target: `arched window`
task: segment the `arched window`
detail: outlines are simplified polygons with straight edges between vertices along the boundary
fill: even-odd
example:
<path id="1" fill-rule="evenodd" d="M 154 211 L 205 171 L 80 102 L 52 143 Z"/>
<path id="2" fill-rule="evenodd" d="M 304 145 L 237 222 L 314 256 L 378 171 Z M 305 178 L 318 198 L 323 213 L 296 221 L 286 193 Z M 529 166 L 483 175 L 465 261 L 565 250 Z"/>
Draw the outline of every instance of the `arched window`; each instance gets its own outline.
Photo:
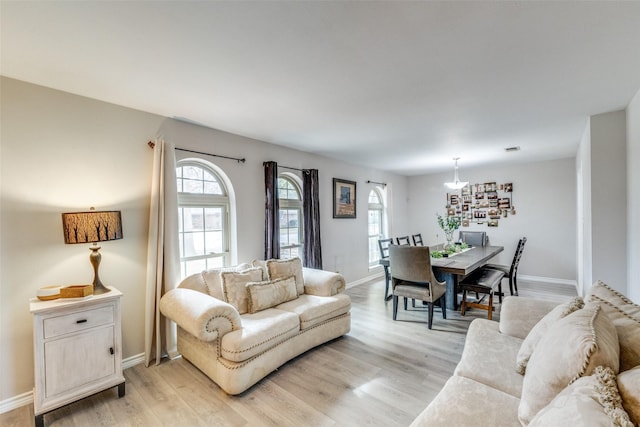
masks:
<path id="1" fill-rule="evenodd" d="M 302 200 L 300 186 L 294 177 L 286 173 L 279 176 L 278 180 L 278 184 L 280 236 L 280 259 L 286 259 L 296 257 L 302 257 L 303 236 L 302 211 Z"/>
<path id="2" fill-rule="evenodd" d="M 369 194 L 368 203 L 368 239 L 369 261 L 370 267 L 377 266 L 380 258 L 380 251 L 378 245 L 378 240 L 384 237 L 384 207 L 382 195 L 378 189 L 372 189 Z"/>
<path id="3" fill-rule="evenodd" d="M 178 161 L 176 170 L 178 195 L 180 260 L 182 277 L 208 269 L 228 266 L 230 262 L 229 239 L 229 201 L 228 192 L 223 181 L 214 170 L 205 163 L 194 160 Z"/>

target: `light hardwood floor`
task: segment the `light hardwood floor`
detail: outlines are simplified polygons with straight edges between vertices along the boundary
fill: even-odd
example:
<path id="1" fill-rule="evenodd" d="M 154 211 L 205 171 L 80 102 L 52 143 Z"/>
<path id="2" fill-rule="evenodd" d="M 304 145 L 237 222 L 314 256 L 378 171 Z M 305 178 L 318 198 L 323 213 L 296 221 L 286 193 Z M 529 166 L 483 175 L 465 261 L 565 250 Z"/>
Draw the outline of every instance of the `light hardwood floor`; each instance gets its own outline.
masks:
<path id="1" fill-rule="evenodd" d="M 425 309 L 421 307 L 407 311 L 400 309 L 397 322 L 391 319 L 391 302 L 383 302 L 384 281 L 377 281 L 348 288 L 346 292 L 352 299 L 352 327 L 349 334 L 310 351 L 287 363 L 240 396 L 228 396 L 195 367 L 180 358 L 147 368 L 141 364 L 125 370 L 126 396 L 118 400 L 116 388 L 111 389 L 47 414 L 44 418 L 46 426 L 342 426 L 407 426 L 437 394 L 451 375 L 460 358 L 468 325 L 476 317 L 486 318 L 486 311 L 472 309 L 463 318 L 458 312 L 448 311 L 447 320 L 443 320 L 440 311 L 435 309 L 433 330 L 427 329 Z M 520 295 L 563 301 L 573 292 L 519 282 Z M 33 426 L 33 404 L 0 415 L 0 426 Z M 499 320 L 499 308 L 493 319 Z"/>

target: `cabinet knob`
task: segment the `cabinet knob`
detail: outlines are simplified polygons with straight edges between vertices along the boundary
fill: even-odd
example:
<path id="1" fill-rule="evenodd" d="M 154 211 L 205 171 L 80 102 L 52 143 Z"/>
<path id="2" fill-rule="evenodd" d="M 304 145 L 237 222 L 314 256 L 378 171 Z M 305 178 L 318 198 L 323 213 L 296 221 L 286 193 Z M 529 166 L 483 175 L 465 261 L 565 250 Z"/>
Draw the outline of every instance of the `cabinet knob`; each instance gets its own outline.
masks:
<path id="1" fill-rule="evenodd" d="M 110 349 L 110 354 L 113 355 L 114 353 L 114 349 L 115 348 L 111 347 L 110 347 L 109 351 Z"/>

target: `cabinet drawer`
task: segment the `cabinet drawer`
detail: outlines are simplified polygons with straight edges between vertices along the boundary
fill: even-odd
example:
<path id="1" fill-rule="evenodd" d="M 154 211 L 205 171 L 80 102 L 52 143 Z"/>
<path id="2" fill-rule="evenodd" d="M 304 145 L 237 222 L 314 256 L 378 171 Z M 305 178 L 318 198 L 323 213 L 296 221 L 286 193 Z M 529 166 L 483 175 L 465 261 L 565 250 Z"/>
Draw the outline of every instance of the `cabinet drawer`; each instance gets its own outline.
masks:
<path id="1" fill-rule="evenodd" d="M 103 325 L 107 325 L 114 322 L 114 304 L 109 304 L 104 306 L 75 312 L 68 314 L 44 319 L 44 338 L 46 339 L 62 335 L 76 332 Z"/>

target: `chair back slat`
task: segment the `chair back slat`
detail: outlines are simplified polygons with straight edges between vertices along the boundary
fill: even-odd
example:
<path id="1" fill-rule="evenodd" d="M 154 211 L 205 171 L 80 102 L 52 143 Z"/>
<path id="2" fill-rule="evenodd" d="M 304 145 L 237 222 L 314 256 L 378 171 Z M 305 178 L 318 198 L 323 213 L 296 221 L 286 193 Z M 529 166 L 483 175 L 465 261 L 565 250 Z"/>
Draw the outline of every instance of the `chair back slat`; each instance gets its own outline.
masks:
<path id="1" fill-rule="evenodd" d="M 380 251 L 381 259 L 385 259 L 389 258 L 389 246 L 393 244 L 393 239 L 389 238 L 387 239 L 380 239 L 378 240 L 378 244 Z"/>
<path id="2" fill-rule="evenodd" d="M 416 234 L 412 235 L 412 238 L 414 246 L 424 246 L 423 241 L 421 235 L 421 233 Z"/>
<path id="3" fill-rule="evenodd" d="M 408 234 L 407 236 L 403 236 L 399 237 L 396 238 L 396 244 L 399 245 L 410 245 L 410 240 Z"/>
<path id="4" fill-rule="evenodd" d="M 512 263 L 510 270 L 510 276 L 512 277 L 516 274 L 519 264 L 521 258 L 527 238 L 525 237 L 524 237 L 519 240 L 515 254 Z"/>

